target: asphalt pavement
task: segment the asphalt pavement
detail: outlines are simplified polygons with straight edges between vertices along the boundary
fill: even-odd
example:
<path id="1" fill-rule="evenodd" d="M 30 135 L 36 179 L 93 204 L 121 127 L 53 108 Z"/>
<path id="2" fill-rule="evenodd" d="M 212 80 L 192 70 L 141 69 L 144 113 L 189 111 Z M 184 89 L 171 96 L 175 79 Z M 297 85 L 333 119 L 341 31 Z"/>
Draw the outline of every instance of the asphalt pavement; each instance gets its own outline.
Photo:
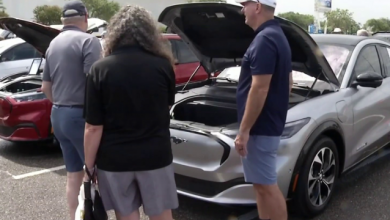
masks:
<path id="1" fill-rule="evenodd" d="M 63 162 L 61 152 L 58 147 L 39 144 L 15 144 L 8 142 L 0 141 L 0 220 L 68 220 L 67 215 L 65 193 L 66 173 L 63 167 Z M 390 211 L 388 207 L 390 203 L 390 159 L 390 150 L 382 150 L 379 157 L 373 157 L 368 163 L 343 177 L 340 182 L 334 198 L 326 211 L 314 220 L 323 220 L 351 219 L 364 220 L 380 220 L 390 219 Z M 180 197 L 180 208 L 174 211 L 174 219 L 179 220 L 226 220 L 234 216 L 241 215 L 251 210 L 241 207 L 225 207 L 211 204 L 187 198 Z M 149 219 L 143 215 L 142 220 Z M 291 217 L 290 220 L 299 220 Z M 111 212 L 110 217 L 114 219 Z"/>

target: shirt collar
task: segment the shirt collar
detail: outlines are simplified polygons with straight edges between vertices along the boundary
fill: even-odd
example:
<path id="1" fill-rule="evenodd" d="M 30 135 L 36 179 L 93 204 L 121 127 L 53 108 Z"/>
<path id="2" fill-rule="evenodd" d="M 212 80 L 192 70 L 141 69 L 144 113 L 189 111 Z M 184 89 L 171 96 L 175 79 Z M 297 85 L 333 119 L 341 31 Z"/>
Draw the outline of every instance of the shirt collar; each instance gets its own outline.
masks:
<path id="1" fill-rule="evenodd" d="M 66 25 L 65 27 L 64 25 L 61 31 L 61 32 L 71 30 L 85 32 L 83 31 L 79 28 L 77 26 L 71 25 Z"/>
<path id="2" fill-rule="evenodd" d="M 269 20 L 265 22 L 261 25 L 259 26 L 255 32 L 258 33 L 263 30 L 267 27 L 277 25 L 279 25 L 279 22 L 277 20 L 273 19 Z"/>

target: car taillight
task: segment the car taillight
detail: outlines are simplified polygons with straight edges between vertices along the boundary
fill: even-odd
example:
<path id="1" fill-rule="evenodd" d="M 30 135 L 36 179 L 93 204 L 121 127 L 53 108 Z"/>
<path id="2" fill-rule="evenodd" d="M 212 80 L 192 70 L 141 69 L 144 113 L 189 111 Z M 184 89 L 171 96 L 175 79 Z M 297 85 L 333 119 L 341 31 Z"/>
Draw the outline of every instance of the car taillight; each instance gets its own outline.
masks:
<path id="1" fill-rule="evenodd" d="M 12 107 L 11 103 L 7 100 L 3 98 L 0 98 L 0 118 L 5 118 L 9 116 L 11 112 L 12 108 Z"/>

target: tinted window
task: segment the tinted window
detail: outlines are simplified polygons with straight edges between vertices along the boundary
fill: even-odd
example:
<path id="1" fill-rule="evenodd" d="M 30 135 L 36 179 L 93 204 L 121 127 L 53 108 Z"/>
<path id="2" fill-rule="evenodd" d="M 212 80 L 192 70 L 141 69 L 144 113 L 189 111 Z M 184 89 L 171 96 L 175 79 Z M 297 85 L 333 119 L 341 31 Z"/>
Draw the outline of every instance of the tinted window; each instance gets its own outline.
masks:
<path id="1" fill-rule="evenodd" d="M 390 47 L 381 46 L 380 45 L 379 50 L 383 59 L 383 64 L 385 69 L 384 74 L 385 72 L 387 76 L 390 76 Z"/>
<path id="2" fill-rule="evenodd" d="M 182 41 L 178 40 L 174 41 L 176 42 L 177 54 L 178 58 L 177 58 L 179 63 L 189 63 L 198 62 L 198 60 L 197 58 L 187 45 Z"/>
<path id="3" fill-rule="evenodd" d="M 352 77 L 356 77 L 358 73 L 359 74 L 369 72 L 375 72 L 379 74 L 381 74 L 381 68 L 378 54 L 376 49 L 375 46 L 366 46 L 360 53 L 357 60 L 354 70 L 354 76 Z M 355 78 L 351 79 L 354 80 Z"/>
<path id="4" fill-rule="evenodd" d="M 29 44 L 25 43 L 20 45 L 19 45 L 11 49 L 5 53 L 3 55 L 1 59 L 3 60 L 1 61 L 14 61 L 26 59 L 39 58 L 40 56 L 39 52 L 32 46 Z"/>

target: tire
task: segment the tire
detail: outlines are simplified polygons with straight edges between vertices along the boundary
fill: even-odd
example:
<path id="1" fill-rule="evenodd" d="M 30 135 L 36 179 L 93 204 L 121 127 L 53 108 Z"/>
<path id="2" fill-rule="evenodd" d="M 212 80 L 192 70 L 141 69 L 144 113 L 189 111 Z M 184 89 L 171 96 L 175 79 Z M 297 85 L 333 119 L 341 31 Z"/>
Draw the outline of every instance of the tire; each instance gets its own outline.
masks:
<path id="1" fill-rule="evenodd" d="M 338 180 L 339 169 L 339 157 L 336 145 L 331 138 L 321 135 L 311 148 L 300 171 L 297 187 L 297 190 L 294 196 L 292 204 L 294 204 L 294 211 L 300 216 L 306 218 L 312 218 L 322 213 L 326 208 L 334 193 L 334 190 Z M 318 195 L 314 189 L 318 189 L 320 185 L 321 199 L 320 201 Z M 317 162 L 323 160 L 325 163 L 321 170 L 321 165 Z M 309 181 L 310 174 L 311 172 L 314 179 Z M 327 166 L 328 161 L 332 161 L 331 166 Z M 313 188 L 312 193 L 309 193 L 311 185 Z M 330 155 L 333 155 L 333 159 L 329 160 Z M 325 159 L 320 158 L 323 154 Z M 331 191 L 327 191 L 328 188 Z"/>

